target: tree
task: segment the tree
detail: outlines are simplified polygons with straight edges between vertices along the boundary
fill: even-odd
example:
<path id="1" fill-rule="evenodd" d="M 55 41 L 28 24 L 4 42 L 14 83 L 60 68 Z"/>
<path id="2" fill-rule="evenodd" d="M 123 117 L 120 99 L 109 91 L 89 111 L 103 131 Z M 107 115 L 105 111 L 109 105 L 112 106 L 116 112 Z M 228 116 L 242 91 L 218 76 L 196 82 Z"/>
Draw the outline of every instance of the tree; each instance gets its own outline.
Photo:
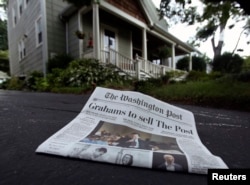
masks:
<path id="1" fill-rule="evenodd" d="M 241 72 L 244 59 L 243 59 L 237 54 L 228 53 L 224 53 L 223 55 L 216 57 L 212 63 L 213 69 L 213 71 L 218 71 L 224 73 L 237 73 Z"/>
<path id="2" fill-rule="evenodd" d="M 7 20 L 2 20 L 0 17 L 0 50 L 6 50 L 8 49 L 7 30 Z M 0 0 L 0 8 L 3 8 L 5 11 L 7 7 L 7 0 Z"/>
<path id="3" fill-rule="evenodd" d="M 238 40 L 234 49 L 232 52 L 232 54 L 234 54 L 236 50 L 239 51 L 243 51 L 243 49 L 236 49 L 238 48 L 238 45 L 241 37 L 243 33 L 248 35 L 250 32 L 250 20 L 249 18 L 246 24 L 243 28 L 243 29 L 240 34 L 238 38 Z M 248 41 L 247 44 L 250 44 L 250 41 Z"/>
<path id="4" fill-rule="evenodd" d="M 192 58 L 192 70 L 197 71 L 206 71 L 206 63 L 207 59 L 203 56 L 204 57 L 194 56 Z M 189 57 L 185 57 L 179 60 L 178 61 L 176 65 L 177 67 L 177 69 L 188 71 L 189 69 Z"/>
<path id="5" fill-rule="evenodd" d="M 0 0 L 0 7 L 3 7 L 6 11 L 7 5 L 7 1 L 9 0 Z"/>
<path id="6" fill-rule="evenodd" d="M 191 0 L 175 0 L 176 4 L 171 4 L 171 0 L 161 0 L 160 9 L 159 11 L 161 19 L 165 15 L 169 20 L 173 20 L 173 18 L 175 22 L 189 23 L 187 24 L 192 25 L 198 23 L 204 26 L 199 28 L 197 32 L 195 41 L 205 41 L 209 38 L 211 38 L 211 42 L 213 49 L 214 54 L 214 58 L 215 58 L 221 55 L 222 48 L 224 44 L 224 40 L 223 35 L 227 26 L 228 20 L 232 18 L 237 22 L 241 20 L 246 19 L 246 15 L 242 8 L 241 9 L 237 2 L 233 1 L 226 1 L 200 0 L 204 5 L 202 14 L 197 11 L 197 7 L 193 6 Z M 218 30 L 220 34 L 218 42 L 216 44 L 215 35 Z M 235 26 L 230 24 L 229 28 L 233 28 Z"/>
<path id="7" fill-rule="evenodd" d="M 0 71 L 1 71 L 5 72 L 9 74 L 10 70 L 9 72 L 9 67 L 8 52 L 6 51 L 0 51 Z"/>
<path id="8" fill-rule="evenodd" d="M 7 21 L 5 20 L 1 20 L 0 18 L 0 50 L 7 50 L 8 48 L 8 41 L 7 36 L 8 38 L 7 33 Z"/>
<path id="9" fill-rule="evenodd" d="M 219 3 L 222 1 L 224 1 L 237 2 L 243 10 L 244 10 L 245 14 L 250 15 L 250 9 L 249 2 L 246 0 L 205 0 L 206 2 Z"/>

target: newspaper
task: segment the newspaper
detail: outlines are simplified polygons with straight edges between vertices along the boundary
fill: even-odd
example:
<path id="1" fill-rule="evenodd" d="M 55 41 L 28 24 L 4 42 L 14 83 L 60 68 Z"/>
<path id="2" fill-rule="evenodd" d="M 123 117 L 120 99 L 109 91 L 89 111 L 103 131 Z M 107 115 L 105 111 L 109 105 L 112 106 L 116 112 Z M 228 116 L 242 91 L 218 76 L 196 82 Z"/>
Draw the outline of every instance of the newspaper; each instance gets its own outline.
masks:
<path id="1" fill-rule="evenodd" d="M 203 174 L 208 174 L 208 169 L 215 168 L 228 168 L 221 158 L 212 154 L 202 143 L 197 133 L 194 116 L 192 112 L 174 106 L 138 92 L 113 90 L 105 88 L 97 87 L 90 97 L 81 111 L 71 122 L 50 137 L 37 148 L 36 152 L 89 160 L 104 162 L 122 165 L 132 166 L 156 169 L 168 171 L 173 171 Z"/>

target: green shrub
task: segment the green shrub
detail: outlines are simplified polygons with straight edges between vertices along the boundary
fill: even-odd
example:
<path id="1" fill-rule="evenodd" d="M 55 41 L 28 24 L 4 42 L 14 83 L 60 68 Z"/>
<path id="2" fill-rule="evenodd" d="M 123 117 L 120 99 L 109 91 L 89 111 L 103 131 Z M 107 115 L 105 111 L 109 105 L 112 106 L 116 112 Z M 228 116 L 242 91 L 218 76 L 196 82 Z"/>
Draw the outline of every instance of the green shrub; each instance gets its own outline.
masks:
<path id="1" fill-rule="evenodd" d="M 213 69 L 213 71 L 218 71 L 224 73 L 239 73 L 242 69 L 242 65 L 244 60 L 237 54 L 228 53 L 224 53 L 223 55 L 216 57 L 212 63 Z"/>
<path id="2" fill-rule="evenodd" d="M 193 56 L 192 59 L 192 70 L 197 71 L 206 71 L 206 61 L 205 57 L 203 57 Z M 185 57 L 181 59 L 177 62 L 176 66 L 177 68 L 178 69 L 186 71 L 189 71 L 189 57 Z"/>
<path id="3" fill-rule="evenodd" d="M 243 82 L 250 82 L 250 71 L 245 71 L 247 72 L 241 72 L 241 73 L 237 75 L 237 80 Z"/>
<path id="4" fill-rule="evenodd" d="M 209 79 L 211 80 L 215 80 L 220 78 L 224 75 L 220 72 L 216 71 L 212 71 L 212 72 L 208 74 Z"/>
<path id="5" fill-rule="evenodd" d="M 37 77 L 35 86 L 37 91 L 47 92 L 50 91 L 50 85 L 47 80 L 46 78 L 38 78 Z"/>
<path id="6" fill-rule="evenodd" d="M 51 73 L 53 69 L 66 69 L 69 65 L 70 62 L 74 60 L 74 59 L 71 55 L 65 54 L 60 54 L 58 55 L 57 55 L 50 59 L 49 60 L 47 65 L 48 73 Z"/>
<path id="7" fill-rule="evenodd" d="M 188 81 L 204 81 L 209 79 L 208 75 L 204 72 L 196 71 L 190 71 L 187 76 L 186 79 Z"/>
<path id="8" fill-rule="evenodd" d="M 6 72 L 8 74 L 10 73 L 10 69 L 8 55 L 8 51 L 1 51 L 0 49 L 0 71 Z"/>
<path id="9" fill-rule="evenodd" d="M 79 87 L 84 85 L 87 84 L 94 84 L 98 85 L 110 83 L 115 82 L 121 82 L 121 84 L 124 79 L 125 81 L 124 77 L 120 76 L 117 71 L 114 70 L 115 67 L 113 65 L 105 66 L 101 65 L 98 61 L 99 60 L 91 59 L 79 59 L 81 60 L 76 60 L 71 62 L 68 68 L 60 74 L 61 83 L 65 86 Z"/>
<path id="10" fill-rule="evenodd" d="M 12 78 L 6 81 L 5 83 L 6 89 L 11 90 L 23 90 L 25 86 L 25 82 L 16 77 L 12 77 Z"/>
<path id="11" fill-rule="evenodd" d="M 154 89 L 159 88 L 165 84 L 164 81 L 166 80 L 163 78 L 164 79 L 160 78 L 150 78 L 146 80 L 140 80 L 135 82 L 135 91 L 143 92 L 145 93 L 150 92 Z"/>
<path id="12" fill-rule="evenodd" d="M 242 66 L 242 71 L 245 72 L 250 71 L 250 56 L 248 57 L 244 60 L 244 62 Z"/>
<path id="13" fill-rule="evenodd" d="M 34 72 L 30 72 L 27 76 L 25 82 L 27 88 L 31 90 L 38 90 L 39 87 L 37 83 L 39 83 L 37 82 L 43 78 L 43 73 L 39 71 L 32 71 Z"/>

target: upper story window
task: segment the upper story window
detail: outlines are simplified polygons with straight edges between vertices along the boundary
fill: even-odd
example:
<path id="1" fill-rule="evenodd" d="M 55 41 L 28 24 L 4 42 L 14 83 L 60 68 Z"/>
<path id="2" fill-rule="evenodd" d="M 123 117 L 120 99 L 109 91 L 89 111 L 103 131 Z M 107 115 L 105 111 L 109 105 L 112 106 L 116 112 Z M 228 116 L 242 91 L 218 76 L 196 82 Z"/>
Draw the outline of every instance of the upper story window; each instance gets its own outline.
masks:
<path id="1" fill-rule="evenodd" d="M 23 12 L 23 0 L 19 0 L 18 3 L 18 8 L 19 18 L 20 18 Z"/>
<path id="2" fill-rule="evenodd" d="M 25 10 L 26 9 L 29 2 L 29 0 L 24 0 L 23 2 L 23 6 Z"/>
<path id="3" fill-rule="evenodd" d="M 17 23 L 17 18 L 15 9 L 13 6 L 12 13 L 12 18 L 13 26 L 14 28 Z"/>
<path id="4" fill-rule="evenodd" d="M 37 46 L 41 44 L 43 40 L 42 31 L 42 19 L 40 16 L 36 21 L 35 25 L 36 27 L 36 44 Z"/>
<path id="5" fill-rule="evenodd" d="M 21 61 L 26 55 L 26 51 L 24 39 L 21 39 L 18 44 L 18 49 L 19 57 L 19 61 Z"/>

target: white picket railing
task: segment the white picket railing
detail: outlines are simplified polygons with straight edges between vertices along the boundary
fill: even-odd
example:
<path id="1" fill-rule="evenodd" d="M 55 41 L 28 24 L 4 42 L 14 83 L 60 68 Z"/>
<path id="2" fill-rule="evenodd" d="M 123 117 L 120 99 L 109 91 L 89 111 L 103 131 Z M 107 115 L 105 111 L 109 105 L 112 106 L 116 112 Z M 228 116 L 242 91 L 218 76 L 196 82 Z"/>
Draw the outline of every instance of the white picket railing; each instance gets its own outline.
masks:
<path id="1" fill-rule="evenodd" d="M 133 77 L 137 76 L 136 75 L 136 64 L 134 60 L 123 55 L 112 49 L 108 49 L 110 50 L 101 50 L 101 58 L 100 62 L 103 63 L 108 64 L 112 64 L 119 68 L 120 69 L 124 72 Z"/>
<path id="2" fill-rule="evenodd" d="M 112 64 L 119 68 L 122 71 L 128 75 L 135 78 L 140 79 L 142 78 L 142 74 L 148 78 L 158 78 L 163 75 L 168 71 L 169 71 L 173 70 L 169 67 L 152 63 L 151 61 L 146 60 L 140 56 L 136 56 L 136 59 L 132 59 L 118 52 L 113 49 L 110 48 L 106 50 L 101 50 L 100 63 L 107 64 Z M 84 54 L 84 57 L 87 58 L 91 57 L 94 53 L 92 52 Z"/>
<path id="3" fill-rule="evenodd" d="M 158 78 L 163 75 L 168 71 L 171 71 L 172 69 L 166 66 L 152 63 L 151 61 L 146 60 L 143 58 L 139 56 L 137 56 L 137 60 L 139 63 L 139 65 L 140 69 L 150 76 L 156 78 Z"/>

